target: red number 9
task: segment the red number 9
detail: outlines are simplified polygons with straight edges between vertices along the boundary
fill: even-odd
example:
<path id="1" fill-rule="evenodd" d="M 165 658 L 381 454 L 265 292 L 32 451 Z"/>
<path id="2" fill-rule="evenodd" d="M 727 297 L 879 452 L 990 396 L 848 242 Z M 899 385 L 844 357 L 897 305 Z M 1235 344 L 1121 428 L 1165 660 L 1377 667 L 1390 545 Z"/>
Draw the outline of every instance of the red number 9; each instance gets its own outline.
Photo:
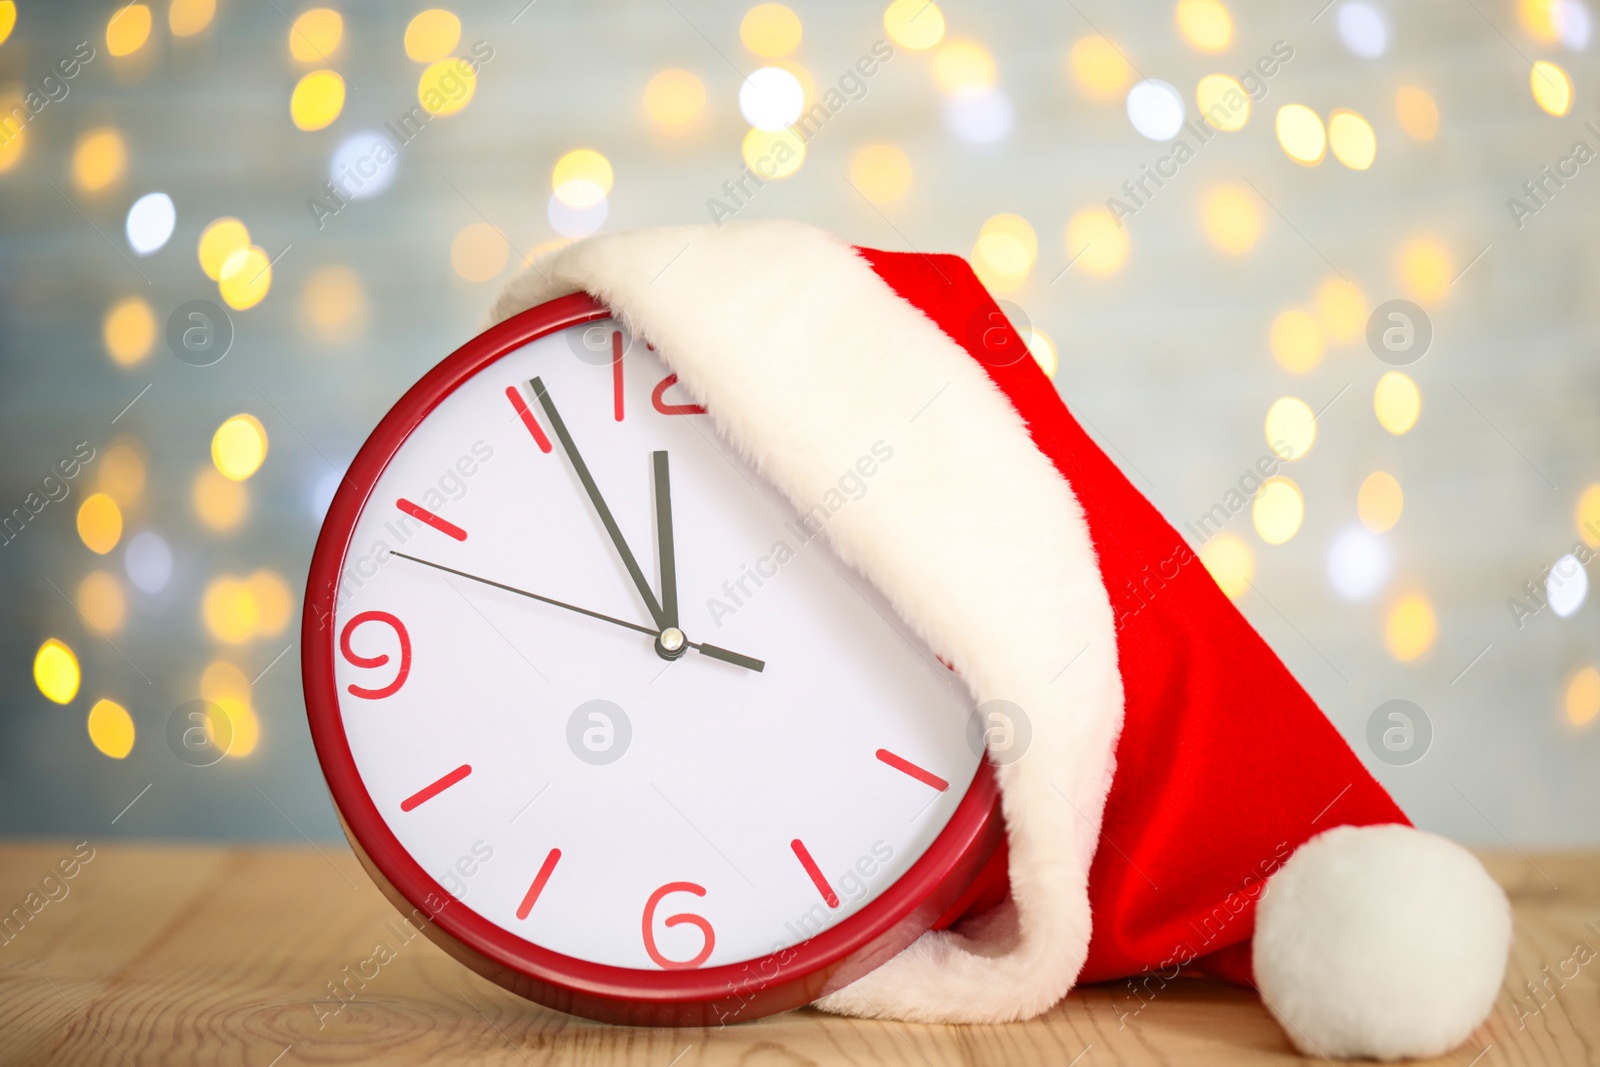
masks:
<path id="1" fill-rule="evenodd" d="M 671 961 L 661 954 L 654 940 L 653 925 L 655 909 L 666 895 L 676 892 L 687 892 L 704 897 L 707 891 L 700 886 L 687 882 L 673 882 L 662 886 L 651 894 L 644 909 L 642 927 L 645 948 L 652 961 L 665 970 L 683 970 L 696 968 L 706 961 L 712 953 L 715 942 L 714 932 L 710 923 L 702 916 L 690 913 L 679 913 L 664 919 L 664 926 L 671 927 L 687 923 L 698 927 L 704 938 L 703 947 L 694 958 L 684 961 Z"/>
<path id="2" fill-rule="evenodd" d="M 392 614 L 380 611 L 367 611 L 356 615 L 347 622 L 340 633 L 340 649 L 345 659 L 360 668 L 375 668 L 384 666 L 390 661 L 387 653 L 371 657 L 358 655 L 351 647 L 351 637 L 354 630 L 363 623 L 373 621 L 384 623 L 394 630 L 399 642 L 399 666 L 395 677 L 389 684 L 377 689 L 368 689 L 352 684 L 347 687 L 349 692 L 356 697 L 374 700 L 384 698 L 398 691 L 407 679 L 411 665 L 411 647 L 408 633 L 398 618 Z"/>

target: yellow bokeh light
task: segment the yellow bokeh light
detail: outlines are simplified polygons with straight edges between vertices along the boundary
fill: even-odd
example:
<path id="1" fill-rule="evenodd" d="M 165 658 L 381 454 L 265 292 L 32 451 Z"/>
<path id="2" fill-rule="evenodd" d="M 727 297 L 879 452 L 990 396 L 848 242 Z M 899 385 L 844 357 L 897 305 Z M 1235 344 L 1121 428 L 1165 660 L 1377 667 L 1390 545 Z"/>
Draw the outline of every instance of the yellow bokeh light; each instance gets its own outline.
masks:
<path id="1" fill-rule="evenodd" d="M 461 24 L 459 18 L 447 9 L 433 8 L 419 13 L 408 23 L 404 36 L 404 47 L 407 55 L 411 60 L 423 63 L 430 63 L 444 58 L 451 53 L 459 42 L 461 34 Z"/>
<path id="2" fill-rule="evenodd" d="M 134 745 L 136 732 L 134 723 L 127 710 L 117 703 L 108 699 L 101 699 L 94 704 L 87 717 L 87 731 L 92 743 L 103 754 L 114 759 L 124 759 L 131 751 Z"/>
<path id="3" fill-rule="evenodd" d="M 323 61 L 335 54 L 341 42 L 343 33 L 343 19 L 338 11 L 328 8 L 314 8 L 304 12 L 294 20 L 289 31 L 288 40 L 291 55 L 297 61 L 307 63 Z"/>
<path id="4" fill-rule="evenodd" d="M 268 452 L 268 438 L 264 427 L 254 415 L 242 413 L 226 419 L 214 433 L 211 445 L 212 460 L 217 470 L 226 477 L 235 481 L 242 481 L 250 477 L 259 469 Z"/>
<path id="5" fill-rule="evenodd" d="M 145 483 L 146 469 L 142 448 L 130 440 L 121 440 L 109 447 L 99 462 L 98 484 L 100 489 L 108 495 L 121 506 L 126 507 L 135 503 L 141 495 Z"/>
<path id="6" fill-rule="evenodd" d="M 221 267 L 218 292 L 229 306 L 237 310 L 246 310 L 260 303 L 270 291 L 272 280 L 272 263 L 264 249 L 256 245 L 234 251 L 229 255 Z"/>
<path id="7" fill-rule="evenodd" d="M 1408 296 L 1421 303 L 1437 303 L 1447 295 L 1452 282 L 1452 267 L 1449 253 L 1441 243 L 1431 238 L 1421 237 L 1407 241 L 1399 251 L 1398 261 L 1400 281 Z"/>
<path id="8" fill-rule="evenodd" d="M 1418 86 L 1406 85 L 1397 90 L 1395 100 L 1396 116 L 1402 128 L 1409 136 L 1421 141 L 1431 141 L 1437 133 L 1439 122 L 1438 109 L 1433 97 L 1425 90 Z"/>
<path id="9" fill-rule="evenodd" d="M 256 636 L 258 623 L 258 605 L 248 584 L 228 576 L 222 576 L 214 579 L 208 584 L 202 597 L 201 612 L 205 627 L 214 638 L 227 644 L 241 644 Z"/>
<path id="10" fill-rule="evenodd" d="M 1359 287 L 1345 279 L 1336 275 L 1327 279 L 1319 288 L 1316 295 L 1316 307 L 1318 320 L 1329 341 L 1336 343 L 1347 343 L 1363 337 L 1368 312 L 1364 295 Z"/>
<path id="11" fill-rule="evenodd" d="M 1240 538 L 1226 533 L 1219 533 L 1202 545 L 1198 554 L 1201 561 L 1221 590 L 1231 599 L 1238 599 L 1249 587 L 1254 575 L 1254 555 L 1248 544 Z"/>
<path id="12" fill-rule="evenodd" d="M 939 89 L 947 94 L 960 95 L 981 92 L 995 86 L 997 79 L 997 69 L 992 55 L 982 44 L 972 40 L 959 39 L 950 41 L 941 47 L 934 57 L 934 79 Z"/>
<path id="13" fill-rule="evenodd" d="M 1288 309 L 1276 316 L 1270 328 L 1269 343 L 1273 357 L 1284 369 L 1296 374 L 1304 374 L 1315 368 L 1322 360 L 1325 348 L 1322 330 L 1316 318 L 1301 309 Z"/>
<path id="14" fill-rule="evenodd" d="M 15 25 L 17 13 L 15 0 L 0 0 L 0 45 L 8 39 Z"/>
<path id="15" fill-rule="evenodd" d="M 1403 512 L 1404 496 L 1401 486 L 1391 474 L 1380 470 L 1372 473 L 1364 480 L 1358 491 L 1357 510 L 1362 523 L 1373 533 L 1383 533 L 1393 528 Z"/>
<path id="16" fill-rule="evenodd" d="M 508 259 L 509 247 L 507 240 L 499 230 L 486 222 L 468 224 L 453 239 L 450 256 L 452 265 L 458 275 L 469 282 L 482 282 L 494 277 L 503 269 Z"/>
<path id="17" fill-rule="evenodd" d="M 120 508 L 110 496 L 97 492 L 87 497 L 79 507 L 76 520 L 76 527 L 81 540 L 92 552 L 102 555 L 110 552 L 120 540 L 123 530 L 123 520 Z"/>
<path id="18" fill-rule="evenodd" d="M 148 40 L 152 25 L 152 15 L 149 7 L 141 2 L 117 8 L 108 23 L 106 31 L 106 44 L 108 52 L 115 57 L 127 56 L 139 50 Z"/>
<path id="19" fill-rule="evenodd" d="M 1308 404 L 1296 397 L 1282 397 L 1273 403 L 1268 412 L 1265 422 L 1265 436 L 1270 448 L 1283 460 L 1296 460 L 1302 458 L 1311 448 L 1316 436 L 1316 416 Z"/>
<path id="20" fill-rule="evenodd" d="M 147 302 L 141 297 L 127 297 L 115 303 L 108 309 L 103 322 L 103 341 L 108 354 L 119 365 L 127 366 L 139 363 L 149 354 L 156 340 L 157 325 L 154 313 Z"/>
<path id="21" fill-rule="evenodd" d="M 614 180 L 613 168 L 606 156 L 592 149 L 580 148 L 565 153 L 557 162 L 552 171 L 552 188 L 558 201 L 579 211 L 595 206 L 612 191 Z"/>
<path id="22" fill-rule="evenodd" d="M 1379 422 L 1390 434 L 1401 435 L 1409 431 L 1415 424 L 1420 414 L 1421 402 L 1420 392 L 1412 379 L 1401 371 L 1389 371 L 1381 377 L 1374 391 L 1374 409 Z"/>
<path id="23" fill-rule="evenodd" d="M 286 582 L 273 571 L 262 569 L 253 573 L 244 581 L 256 609 L 256 628 L 259 635 L 276 636 L 282 633 L 292 619 L 294 608 L 294 596 Z"/>
<path id="24" fill-rule="evenodd" d="M 1580 535 L 1589 546 L 1600 547 L 1600 481 L 1588 486 L 1580 497 L 1577 505 L 1575 519 Z"/>
<path id="25" fill-rule="evenodd" d="M 1232 20 L 1227 8 L 1218 0 L 1178 0 L 1175 13 L 1179 31 L 1187 42 L 1198 50 L 1210 53 L 1219 52 L 1227 47 L 1232 37 Z"/>
<path id="26" fill-rule="evenodd" d="M 690 71 L 673 68 L 658 72 L 646 85 L 643 99 L 646 113 L 655 124 L 669 131 L 681 130 L 695 123 L 705 111 L 706 89 L 701 79 Z"/>
<path id="27" fill-rule="evenodd" d="M 73 183 L 80 190 L 91 193 L 103 190 L 120 181 L 126 171 L 127 149 L 123 137 L 115 127 L 105 126 L 87 131 L 79 137 L 72 156 L 71 173 Z"/>
<path id="28" fill-rule="evenodd" d="M 747 12 L 740 24 L 740 37 L 746 47 L 758 55 L 766 57 L 779 57 L 793 51 L 801 42 L 803 30 L 799 17 L 786 6 L 776 3 L 761 3 Z"/>
<path id="29" fill-rule="evenodd" d="M 181 38 L 196 35 L 208 27 L 215 16 L 216 0 L 172 0 L 168 10 L 168 19 L 169 27 L 174 36 Z"/>
<path id="30" fill-rule="evenodd" d="M 202 673 L 199 683 L 199 692 L 201 699 L 219 704 L 229 700 L 248 704 L 252 698 L 252 686 L 248 675 L 234 663 L 221 659 L 210 662 Z"/>
<path id="31" fill-rule="evenodd" d="M 1293 538 L 1300 528 L 1304 515 L 1304 502 L 1301 492 L 1292 480 L 1281 476 L 1269 479 L 1262 485 L 1252 504 L 1252 522 L 1257 533 L 1266 543 L 1274 545 L 1282 544 Z"/>
<path id="32" fill-rule="evenodd" d="M 191 500 L 195 513 L 204 525 L 215 531 L 224 532 L 235 528 L 248 516 L 250 501 L 249 489 L 245 484 L 226 477 L 212 466 L 200 469 L 191 488 Z"/>
<path id="33" fill-rule="evenodd" d="M 252 705 L 229 701 L 217 702 L 229 719 L 231 730 L 231 742 L 225 754 L 229 758 L 244 758 L 253 753 L 259 742 L 260 725 L 258 717 Z"/>
<path id="34" fill-rule="evenodd" d="M 994 216 L 984 222 L 971 254 L 971 264 L 978 277 L 992 293 L 1003 294 L 1015 291 L 1025 283 L 1037 258 L 1038 244 L 1034 228 L 1020 215 L 1006 213 Z"/>
<path id="35" fill-rule="evenodd" d="M 1262 222 L 1256 198 L 1250 191 L 1238 186 L 1223 186 L 1209 191 L 1205 197 L 1202 210 L 1203 227 L 1209 240 L 1222 252 L 1233 255 L 1242 255 L 1254 247 L 1260 235 Z"/>
<path id="36" fill-rule="evenodd" d="M 302 309 L 306 320 L 321 338 L 331 341 L 346 341 L 358 335 L 366 323 L 368 311 L 366 296 L 360 278 L 353 269 L 342 265 L 326 265 L 316 268 L 308 277 L 302 296 Z"/>
<path id="37" fill-rule="evenodd" d="M 324 69 L 310 72 L 301 78 L 292 93 L 290 105 L 291 117 L 296 127 L 302 130 L 312 131 L 324 128 L 337 119 L 343 108 L 346 96 L 344 79 L 335 71 Z"/>
<path id="38" fill-rule="evenodd" d="M 78 661 L 72 650 L 63 642 L 51 637 L 43 643 L 36 653 L 33 665 L 33 673 L 36 684 L 42 694 L 52 701 L 61 704 L 71 703 L 77 693 L 81 678 Z"/>
<path id="39" fill-rule="evenodd" d="M 1329 145 L 1335 158 L 1350 169 L 1366 171 L 1374 162 L 1376 151 L 1376 140 L 1374 131 L 1365 118 L 1352 110 L 1338 109 L 1330 114 L 1327 133 Z"/>
<path id="40" fill-rule="evenodd" d="M 208 224 L 202 232 L 197 247 L 198 259 L 204 273 L 212 280 L 220 280 L 223 267 L 234 253 L 249 248 L 251 244 L 249 231 L 240 219 L 230 217 L 220 217 Z"/>
<path id="41" fill-rule="evenodd" d="M 772 131 L 752 128 L 746 134 L 741 145 L 741 155 L 747 166 L 764 180 L 787 178 L 798 171 L 804 162 L 806 154 L 805 142 L 790 128 Z"/>
<path id="42" fill-rule="evenodd" d="M 1213 127 L 1224 132 L 1232 132 L 1243 128 L 1248 122 L 1251 106 L 1250 98 L 1236 79 L 1226 74 L 1212 74 L 1202 78 L 1197 85 L 1196 100 L 1201 116 Z"/>
<path id="43" fill-rule="evenodd" d="M 893 0 L 885 11 L 883 22 L 886 31 L 895 44 L 913 51 L 924 50 L 932 47 L 941 41 L 945 32 L 945 21 L 941 8 L 930 0 Z"/>
<path id="44" fill-rule="evenodd" d="M 0 137 L 0 175 L 14 168 L 21 160 L 26 153 L 28 131 L 25 126 L 8 127 L 8 136 Z M 9 116 L 18 108 L 25 108 L 22 97 L 17 96 L 0 97 L 0 115 Z"/>
<path id="45" fill-rule="evenodd" d="M 1600 671 L 1591 665 L 1575 673 L 1567 685 L 1564 702 L 1567 718 L 1573 726 L 1582 727 L 1593 721 L 1600 712 Z"/>
<path id="46" fill-rule="evenodd" d="M 121 631 L 126 620 L 126 598 L 120 582 L 110 573 L 100 569 L 88 573 L 81 581 L 76 592 L 76 607 L 93 629 L 103 634 L 115 634 Z"/>
<path id="47" fill-rule="evenodd" d="M 1058 370 L 1059 358 L 1056 346 L 1052 338 L 1042 330 L 1036 327 L 1028 326 L 1021 331 L 1022 337 L 1030 353 L 1047 378 L 1053 379 Z"/>
<path id="48" fill-rule="evenodd" d="M 1129 253 L 1129 234 L 1108 211 L 1099 208 L 1081 210 L 1070 219 L 1066 231 L 1066 249 L 1069 262 L 1074 261 L 1088 273 L 1095 275 L 1108 275 L 1116 272 L 1125 264 Z"/>
<path id="49" fill-rule="evenodd" d="M 852 159 L 850 169 L 850 181 L 868 200 L 881 204 L 894 202 L 903 198 L 909 190 L 912 182 L 912 166 L 905 153 L 893 145 L 877 144 L 862 148 Z"/>
<path id="50" fill-rule="evenodd" d="M 572 239 L 564 237 L 558 237 L 535 245 L 524 253 L 522 265 L 527 266 L 532 264 L 544 257 L 572 243 Z"/>
<path id="51" fill-rule="evenodd" d="M 1386 643 L 1391 654 L 1400 662 L 1409 662 L 1421 656 L 1432 646 L 1437 630 L 1437 621 L 1433 608 L 1426 598 L 1417 594 L 1410 594 L 1396 601 L 1388 611 L 1385 628 Z"/>
<path id="52" fill-rule="evenodd" d="M 419 78 L 418 97 L 422 107 L 432 114 L 442 116 L 456 113 L 466 107 L 475 94 L 477 75 L 474 67 L 459 57 L 449 57 L 430 64 Z"/>
<path id="53" fill-rule="evenodd" d="M 1096 35 L 1081 38 L 1073 44 L 1068 57 L 1069 68 L 1076 83 L 1090 97 L 1103 100 L 1121 98 L 1131 79 L 1132 71 L 1124 55 L 1106 38 Z"/>
<path id="54" fill-rule="evenodd" d="M 1559 65 L 1549 61 L 1541 60 L 1534 63 L 1530 76 L 1530 85 L 1534 99 L 1540 108 L 1551 115 L 1559 117 L 1567 114 L 1571 109 L 1573 101 L 1573 87 L 1567 72 Z"/>
<path id="55" fill-rule="evenodd" d="M 1309 108 L 1298 104 L 1290 104 L 1279 108 L 1276 120 L 1276 133 L 1278 141 L 1290 158 L 1303 165 L 1314 166 L 1322 161 L 1326 148 L 1326 132 L 1319 116 Z"/>
<path id="56" fill-rule="evenodd" d="M 1518 14 L 1524 28 L 1529 34 L 1542 43 L 1553 43 L 1559 39 L 1561 31 L 1561 14 L 1562 0 L 1518 0 L 1517 4 Z"/>

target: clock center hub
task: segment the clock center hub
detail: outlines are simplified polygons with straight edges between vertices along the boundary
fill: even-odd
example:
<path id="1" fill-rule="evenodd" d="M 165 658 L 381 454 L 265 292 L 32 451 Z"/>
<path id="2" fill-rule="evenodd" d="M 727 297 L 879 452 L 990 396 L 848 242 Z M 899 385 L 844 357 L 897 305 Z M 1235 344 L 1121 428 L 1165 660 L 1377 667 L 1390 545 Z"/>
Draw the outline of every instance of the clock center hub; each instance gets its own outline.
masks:
<path id="1" fill-rule="evenodd" d="M 680 657 L 687 651 L 688 645 L 686 636 L 678 627 L 666 627 L 656 638 L 655 645 L 658 655 L 667 660 L 674 660 Z"/>

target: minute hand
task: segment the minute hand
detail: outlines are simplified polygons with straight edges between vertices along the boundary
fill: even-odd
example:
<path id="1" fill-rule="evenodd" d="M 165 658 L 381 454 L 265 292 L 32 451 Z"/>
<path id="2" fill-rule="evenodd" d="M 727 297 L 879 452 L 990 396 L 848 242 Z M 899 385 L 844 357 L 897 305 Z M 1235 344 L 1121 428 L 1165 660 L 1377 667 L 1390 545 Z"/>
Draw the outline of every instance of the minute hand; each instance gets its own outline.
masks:
<path id="1" fill-rule="evenodd" d="M 661 607 L 650 588 L 635 557 L 626 543 L 614 518 L 545 387 L 540 378 L 534 377 L 530 384 L 584 488 L 658 629 L 664 629 L 670 625 Z"/>

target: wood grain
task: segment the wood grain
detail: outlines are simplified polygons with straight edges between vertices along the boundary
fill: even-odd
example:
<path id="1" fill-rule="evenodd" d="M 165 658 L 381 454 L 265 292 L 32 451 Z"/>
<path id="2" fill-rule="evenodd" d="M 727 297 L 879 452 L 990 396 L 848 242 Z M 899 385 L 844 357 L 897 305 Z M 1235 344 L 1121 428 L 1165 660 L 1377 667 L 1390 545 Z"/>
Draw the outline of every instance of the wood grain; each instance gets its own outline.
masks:
<path id="1" fill-rule="evenodd" d="M 457 965 L 419 934 L 411 937 L 343 844 L 304 849 L 100 845 L 72 878 L 49 886 L 57 899 L 46 901 L 41 883 L 72 850 L 71 843 L 11 843 L 0 847 L 0 910 L 24 905 L 32 892 L 37 914 L 0 932 L 0 1064 L 204 1064 L 222 1067 L 293 1067 L 300 1064 L 487 1064 L 511 1067 L 616 1064 L 668 1067 L 732 1064 L 771 1067 L 842 1063 L 942 1067 L 971 1064 L 1230 1064 L 1297 1063 L 1298 1059 L 1251 992 L 1205 981 L 1179 981 L 1142 1004 L 1122 985 L 1080 988 L 1041 1019 L 1003 1027 L 922 1026 L 843 1019 L 808 1010 L 715 1031 L 607 1028 L 525 1003 Z M 1468 1046 L 1436 1062 L 1483 1065 L 1600 1064 L 1600 855 L 1595 852 L 1485 855 L 1517 909 L 1517 938 L 1501 1003 Z M 393 953 L 370 980 L 350 977 L 381 943 Z M 349 982 L 348 1003 L 329 997 L 328 983 Z"/>

